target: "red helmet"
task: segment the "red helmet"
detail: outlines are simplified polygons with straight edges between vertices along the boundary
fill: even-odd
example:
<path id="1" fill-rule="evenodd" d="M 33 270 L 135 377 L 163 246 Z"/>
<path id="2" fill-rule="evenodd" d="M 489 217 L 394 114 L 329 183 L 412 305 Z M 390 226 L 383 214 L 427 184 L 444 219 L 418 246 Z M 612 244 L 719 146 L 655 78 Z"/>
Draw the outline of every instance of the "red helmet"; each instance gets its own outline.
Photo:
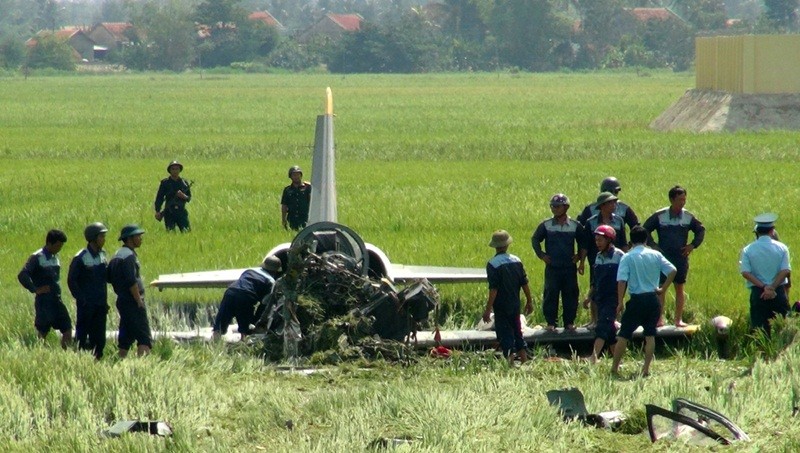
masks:
<path id="1" fill-rule="evenodd" d="M 603 236 L 613 241 L 616 239 L 616 232 L 614 228 L 608 225 L 600 225 L 594 230 L 594 234 Z"/>

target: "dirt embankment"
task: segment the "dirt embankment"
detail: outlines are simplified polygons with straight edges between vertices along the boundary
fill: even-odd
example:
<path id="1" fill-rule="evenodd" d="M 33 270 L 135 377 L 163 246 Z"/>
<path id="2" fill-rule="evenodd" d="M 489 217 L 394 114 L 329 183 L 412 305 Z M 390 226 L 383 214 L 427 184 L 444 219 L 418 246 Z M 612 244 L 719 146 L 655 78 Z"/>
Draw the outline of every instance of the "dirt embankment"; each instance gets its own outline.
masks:
<path id="1" fill-rule="evenodd" d="M 734 94 L 725 92 L 690 89 L 675 103 L 666 110 L 650 124 L 650 128 L 661 131 L 684 130 L 696 132 L 707 132 L 749 130 L 800 130 L 800 94 Z"/>

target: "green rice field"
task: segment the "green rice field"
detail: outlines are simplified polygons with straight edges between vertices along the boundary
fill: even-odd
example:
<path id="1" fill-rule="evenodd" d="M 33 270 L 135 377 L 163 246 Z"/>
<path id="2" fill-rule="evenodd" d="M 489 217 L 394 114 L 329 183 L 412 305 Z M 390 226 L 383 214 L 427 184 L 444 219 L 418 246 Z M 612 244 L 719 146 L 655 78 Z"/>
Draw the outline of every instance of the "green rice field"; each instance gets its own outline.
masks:
<path id="1" fill-rule="evenodd" d="M 747 338 L 748 294 L 738 270 L 738 251 L 753 239 L 752 218 L 763 211 L 777 212 L 780 237 L 792 249 L 800 240 L 798 133 L 777 131 L 706 134 L 652 132 L 647 125 L 695 83 L 693 74 L 611 72 L 590 74 L 304 75 L 152 74 L 0 78 L 0 377 L 0 451 L 363 451 L 376 438 L 410 437 L 409 451 L 633 451 L 651 447 L 657 451 L 694 448 L 664 441 L 652 445 L 645 434 L 614 433 L 562 422 L 544 397 L 548 389 L 576 386 L 583 390 L 590 411 L 622 410 L 640 422 L 646 402 L 668 408 L 673 398 L 683 397 L 722 411 L 754 439 L 732 449 L 752 451 L 792 451 L 800 448 L 800 429 L 792 415 L 792 395 L 800 391 L 800 349 L 793 343 L 794 319 L 772 343 Z M 641 220 L 668 203 L 667 190 L 677 183 L 688 189 L 687 207 L 707 226 L 706 241 L 692 254 L 685 319 L 706 326 L 709 319 L 721 313 L 734 319 L 735 359 L 721 362 L 707 327 L 686 347 L 660 350 L 649 379 L 634 378 L 642 359 L 635 347 L 626 358 L 621 381 L 609 378 L 610 359 L 594 367 L 577 360 L 546 361 L 540 349 L 532 362 L 512 370 L 489 352 L 458 352 L 448 361 L 421 357 L 415 364 L 349 363 L 309 376 L 286 374 L 241 346 L 157 343 L 150 357 L 116 360 L 116 346 L 109 342 L 104 360 L 96 364 L 89 354 L 61 351 L 54 333 L 42 344 L 33 327 L 33 298 L 15 279 L 27 256 L 42 245 L 48 228 L 62 228 L 70 237 L 61 254 L 63 291 L 69 260 L 83 245 L 83 226 L 99 219 L 111 228 L 105 248 L 113 254 L 120 227 L 137 222 L 147 230 L 139 255 L 146 281 L 164 273 L 255 266 L 270 248 L 293 237 L 280 227 L 280 195 L 289 165 L 299 164 L 310 174 L 315 116 L 322 113 L 327 86 L 334 91 L 339 219 L 398 263 L 483 267 L 494 251 L 486 246 L 494 229 L 506 228 L 516 240 L 510 250 L 526 263 L 536 306 L 529 323 L 540 323 L 543 267 L 530 248 L 531 232 L 549 213 L 548 202 L 553 193 L 564 192 L 572 199 L 572 216 L 596 197 L 601 179 L 612 174 L 622 182 L 621 199 L 633 207 Z M 153 198 L 168 161 L 184 162 L 184 177 L 194 181 L 190 234 L 169 234 L 153 218 Z M 198 308 L 200 324 L 208 324 L 223 290 L 152 290 L 146 295 L 153 325 L 165 331 L 193 326 L 181 313 L 186 306 Z M 471 328 L 485 305 L 485 284 L 440 286 L 447 328 Z M 171 438 L 134 435 L 105 440 L 96 434 L 120 419 L 167 420 L 176 431 Z M 582 293 L 588 289 L 588 275 L 580 278 Z M 668 320 L 675 299 L 667 299 Z M 108 325 L 117 327 L 113 308 Z"/>

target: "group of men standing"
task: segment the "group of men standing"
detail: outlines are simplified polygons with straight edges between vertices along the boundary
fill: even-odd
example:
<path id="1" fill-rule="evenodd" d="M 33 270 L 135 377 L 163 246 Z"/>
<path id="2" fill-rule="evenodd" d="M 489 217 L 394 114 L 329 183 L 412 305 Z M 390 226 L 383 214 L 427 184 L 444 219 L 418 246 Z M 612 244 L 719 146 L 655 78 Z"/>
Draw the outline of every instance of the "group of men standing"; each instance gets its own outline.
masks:
<path id="1" fill-rule="evenodd" d="M 139 355 L 149 353 L 152 344 L 151 333 L 144 300 L 144 285 L 141 278 L 140 265 L 135 250 L 141 246 L 144 230 L 137 225 L 131 224 L 122 228 L 119 239 L 123 244 L 109 261 L 104 248 L 108 228 L 104 224 L 97 222 L 89 225 L 83 230 L 87 245 L 74 256 L 69 266 L 68 286 L 77 306 L 75 333 L 80 349 L 91 351 L 98 360 L 103 357 L 106 340 L 106 326 L 109 307 L 107 301 L 107 284 L 110 283 L 117 296 L 116 304 L 120 317 L 118 341 L 120 357 L 125 357 L 132 345 L 136 342 Z M 67 241 L 67 236 L 63 231 L 54 229 L 47 233 L 44 247 L 33 252 L 17 276 L 22 286 L 35 295 L 35 316 L 34 325 L 40 338 L 44 339 L 52 328 L 62 332 L 61 345 L 66 349 L 72 342 L 72 321 L 62 298 L 59 253 Z"/>
<path id="2" fill-rule="evenodd" d="M 614 345 L 612 373 L 617 374 L 622 357 L 635 330 L 641 326 L 645 337 L 645 359 L 641 374 L 648 375 L 654 352 L 657 328 L 663 324 L 664 295 L 673 282 L 676 289 L 675 327 L 685 327 L 682 317 L 685 304 L 685 285 L 689 268 L 689 256 L 704 241 L 705 229 L 697 217 L 685 209 L 687 191 L 682 186 L 673 186 L 668 193 L 670 205 L 655 212 L 641 226 L 634 211 L 616 197 L 622 188 L 617 179 L 610 176 L 602 181 L 596 202 L 587 206 L 576 220 L 566 215 L 571 203 L 565 194 L 555 194 L 550 201 L 552 216 L 538 225 L 531 238 L 534 252 L 545 264 L 542 308 L 548 331 L 556 332 L 560 295 L 564 330 L 574 331 L 579 295 L 577 276 L 584 273 L 584 261 L 588 256 L 590 265 L 590 288 L 583 306 L 592 308 L 592 326 L 595 337 L 591 361 L 596 362 L 605 345 Z M 774 225 L 778 215 L 767 213 L 755 217 L 756 240 L 741 251 L 740 271 L 750 290 L 750 308 L 751 328 L 770 332 L 770 319 L 788 312 L 788 279 L 791 269 L 788 248 L 778 240 Z M 532 312 L 532 302 L 526 273 L 519 258 L 507 252 L 512 238 L 505 230 L 497 230 L 488 246 L 495 248 L 496 254 L 487 264 L 489 295 L 483 318 L 488 322 L 492 311 L 495 316 L 495 331 L 504 354 L 511 363 L 515 357 L 524 362 L 527 358 L 520 320 L 520 289 L 526 296 L 525 314 Z M 626 238 L 626 224 L 630 229 L 630 243 Z M 626 292 L 630 294 L 627 305 L 623 302 Z M 621 322 L 618 329 L 616 322 L 622 312 Z M 654 231 L 658 236 L 657 242 L 651 237 Z"/>
<path id="3" fill-rule="evenodd" d="M 596 336 L 591 360 L 595 362 L 605 346 L 615 344 L 612 371 L 617 372 L 620 360 L 634 331 L 642 325 L 646 339 L 644 373 L 648 375 L 654 349 L 654 337 L 658 326 L 663 324 L 663 299 L 666 291 L 675 279 L 677 298 L 675 326 L 685 326 L 682 319 L 683 302 L 682 293 L 688 271 L 689 254 L 703 242 L 705 229 L 700 221 L 685 209 L 686 190 L 679 186 L 673 187 L 668 194 L 670 206 L 657 211 L 641 225 L 633 209 L 618 199 L 621 186 L 616 178 L 608 177 L 601 182 L 599 194 L 595 202 L 586 206 L 577 220 L 568 216 L 570 201 L 565 194 L 555 194 L 550 201 L 551 217 L 539 224 L 532 234 L 531 243 L 536 256 L 545 263 L 542 308 L 548 332 L 556 332 L 560 298 L 565 331 L 574 331 L 579 299 L 578 275 L 584 274 L 586 257 L 590 266 L 590 290 L 584 302 L 585 307 L 592 307 L 592 327 Z M 494 310 L 496 326 L 498 317 L 511 324 L 509 328 L 496 329 L 504 354 L 512 361 L 515 355 L 523 360 L 527 358 L 519 318 L 519 290 L 523 289 L 527 297 L 526 313 L 532 309 L 527 277 L 520 259 L 506 252 L 511 240 L 506 231 L 497 231 L 489 245 L 496 249 L 496 256 L 486 265 L 490 292 L 484 319 Z M 631 296 L 626 309 L 623 300 L 627 291 Z M 624 309 L 618 333 L 615 322 Z M 652 241 L 651 232 L 658 234 L 658 242 Z M 689 231 L 694 233 L 693 240 L 688 244 Z M 627 239 L 626 226 L 630 229 L 630 244 Z"/>

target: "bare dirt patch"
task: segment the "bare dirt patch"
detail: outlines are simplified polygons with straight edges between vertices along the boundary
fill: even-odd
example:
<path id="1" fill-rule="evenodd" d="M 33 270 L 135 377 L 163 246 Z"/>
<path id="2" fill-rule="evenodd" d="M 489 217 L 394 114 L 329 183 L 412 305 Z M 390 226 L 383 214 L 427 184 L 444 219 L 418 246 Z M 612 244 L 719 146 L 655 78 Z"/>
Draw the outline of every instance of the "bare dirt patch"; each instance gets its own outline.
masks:
<path id="1" fill-rule="evenodd" d="M 650 124 L 650 128 L 661 131 L 682 130 L 696 132 L 711 132 L 745 130 L 800 130 L 800 94 L 735 94 L 717 91 L 690 89 L 675 103 L 665 111 Z"/>

